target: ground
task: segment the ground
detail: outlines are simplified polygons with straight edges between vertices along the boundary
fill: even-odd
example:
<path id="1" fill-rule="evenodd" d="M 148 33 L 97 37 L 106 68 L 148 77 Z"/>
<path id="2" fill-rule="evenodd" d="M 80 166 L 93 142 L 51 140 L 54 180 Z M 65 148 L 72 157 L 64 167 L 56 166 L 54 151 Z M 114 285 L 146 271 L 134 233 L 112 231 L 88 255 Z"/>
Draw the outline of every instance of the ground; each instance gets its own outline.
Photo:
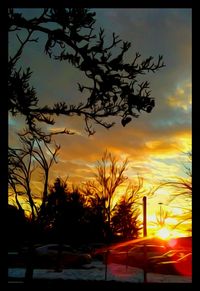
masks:
<path id="1" fill-rule="evenodd" d="M 33 275 L 33 280 L 39 279 L 56 280 L 58 279 L 63 280 L 86 281 L 110 281 L 132 283 L 144 283 L 144 273 L 142 269 L 135 268 L 131 267 L 117 264 L 109 264 L 107 270 L 105 266 L 102 262 L 94 261 L 90 264 L 84 265 L 84 267 L 80 269 L 64 269 L 60 272 L 56 272 L 52 269 L 35 269 Z M 187 277 L 175 275 L 167 275 L 151 273 L 147 273 L 146 279 L 147 283 L 192 283 L 192 277 Z M 25 274 L 25 268 L 9 268 L 8 273 L 9 281 L 17 280 L 21 279 L 22 282 Z"/>

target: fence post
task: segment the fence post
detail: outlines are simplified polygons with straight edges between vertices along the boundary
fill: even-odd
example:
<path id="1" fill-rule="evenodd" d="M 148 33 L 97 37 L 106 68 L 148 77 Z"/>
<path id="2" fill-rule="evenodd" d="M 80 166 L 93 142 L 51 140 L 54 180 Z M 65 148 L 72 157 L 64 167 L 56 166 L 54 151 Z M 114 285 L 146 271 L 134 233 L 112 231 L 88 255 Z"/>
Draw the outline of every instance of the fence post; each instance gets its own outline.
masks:
<path id="1" fill-rule="evenodd" d="M 108 264 L 108 260 L 109 250 L 106 250 L 105 255 L 105 281 L 107 281 L 107 274 Z"/>
<path id="2" fill-rule="evenodd" d="M 26 268 L 24 281 L 26 284 L 31 282 L 33 279 L 34 263 L 34 247 L 32 242 L 30 240 L 28 247 L 27 254 L 24 256 L 26 256 L 26 260 L 25 267 Z"/>
<path id="3" fill-rule="evenodd" d="M 147 208 L 146 203 L 147 205 L 146 201 L 147 199 L 145 195 L 143 198 L 143 237 L 146 237 L 147 235 Z M 144 246 L 144 265 L 143 269 L 144 277 L 144 283 L 147 283 L 147 267 L 146 269 L 147 265 L 147 251 L 145 243 Z"/>

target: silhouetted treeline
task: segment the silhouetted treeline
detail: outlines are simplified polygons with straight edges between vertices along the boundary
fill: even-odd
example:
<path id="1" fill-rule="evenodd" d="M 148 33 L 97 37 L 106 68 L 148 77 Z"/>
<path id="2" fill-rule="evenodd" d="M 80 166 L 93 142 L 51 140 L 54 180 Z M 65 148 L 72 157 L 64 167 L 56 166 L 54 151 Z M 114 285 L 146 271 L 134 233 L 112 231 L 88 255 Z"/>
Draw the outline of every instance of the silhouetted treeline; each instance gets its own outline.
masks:
<path id="1" fill-rule="evenodd" d="M 78 189 L 71 191 L 67 188 L 67 183 L 58 177 L 51 188 L 45 204 L 42 204 L 37 219 L 34 221 L 25 217 L 15 206 L 9 206 L 9 210 L 8 217 L 10 230 L 13 237 L 13 231 L 19 240 L 19 244 L 23 244 L 30 240 L 34 243 L 60 242 L 70 244 L 76 246 L 92 242 L 98 242 L 109 243 L 118 240 L 128 239 L 139 236 L 138 235 L 139 228 L 136 222 L 137 218 L 132 215 L 130 201 L 122 200 L 117 203 L 115 209 L 114 213 L 111 219 L 111 226 L 109 226 L 105 213 L 105 201 L 97 195 L 95 196 L 87 197 L 80 193 Z M 10 246 L 16 246 L 16 240 L 12 240 L 11 236 L 9 236 Z"/>

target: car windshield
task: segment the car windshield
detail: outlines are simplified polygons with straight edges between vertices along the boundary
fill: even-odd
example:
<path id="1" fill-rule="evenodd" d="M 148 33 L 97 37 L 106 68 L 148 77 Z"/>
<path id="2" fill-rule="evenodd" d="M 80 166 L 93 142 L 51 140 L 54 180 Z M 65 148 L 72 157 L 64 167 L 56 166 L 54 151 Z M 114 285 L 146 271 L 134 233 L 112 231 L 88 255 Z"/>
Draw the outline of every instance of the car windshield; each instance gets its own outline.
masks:
<path id="1" fill-rule="evenodd" d="M 146 248 L 147 252 L 154 252 L 165 251 L 165 247 L 164 246 L 154 245 L 146 245 Z M 136 246 L 130 249 L 129 252 L 143 252 L 144 250 L 144 246 L 142 245 L 140 246 Z"/>
<path id="2" fill-rule="evenodd" d="M 185 255 L 187 253 L 182 250 L 172 250 L 166 253 L 167 256 L 172 256 L 176 255 L 181 257 Z"/>

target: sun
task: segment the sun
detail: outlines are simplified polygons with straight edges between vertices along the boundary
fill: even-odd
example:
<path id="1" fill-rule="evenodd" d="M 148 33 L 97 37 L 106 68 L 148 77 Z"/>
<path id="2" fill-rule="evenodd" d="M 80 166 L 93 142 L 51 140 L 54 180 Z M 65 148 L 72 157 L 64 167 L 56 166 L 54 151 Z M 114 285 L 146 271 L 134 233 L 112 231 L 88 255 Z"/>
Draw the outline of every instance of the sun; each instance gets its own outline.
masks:
<path id="1" fill-rule="evenodd" d="M 161 228 L 161 229 L 157 231 L 156 236 L 161 237 L 159 238 L 165 239 L 169 238 L 170 234 L 169 228 L 168 230 L 166 227 L 165 227 Z"/>

